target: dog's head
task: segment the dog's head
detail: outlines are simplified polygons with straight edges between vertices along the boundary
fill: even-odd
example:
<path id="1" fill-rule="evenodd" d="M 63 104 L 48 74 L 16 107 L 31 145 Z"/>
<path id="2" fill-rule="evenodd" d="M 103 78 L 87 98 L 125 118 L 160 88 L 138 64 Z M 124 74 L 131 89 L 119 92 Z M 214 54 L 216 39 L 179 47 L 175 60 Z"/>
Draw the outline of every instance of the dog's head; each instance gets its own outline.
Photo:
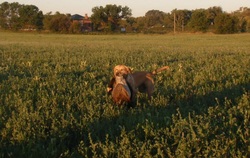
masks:
<path id="1" fill-rule="evenodd" d="M 126 78 L 128 74 L 132 73 L 131 69 L 128 67 L 124 65 L 116 65 L 114 68 L 114 76 L 121 76 L 125 78 Z"/>

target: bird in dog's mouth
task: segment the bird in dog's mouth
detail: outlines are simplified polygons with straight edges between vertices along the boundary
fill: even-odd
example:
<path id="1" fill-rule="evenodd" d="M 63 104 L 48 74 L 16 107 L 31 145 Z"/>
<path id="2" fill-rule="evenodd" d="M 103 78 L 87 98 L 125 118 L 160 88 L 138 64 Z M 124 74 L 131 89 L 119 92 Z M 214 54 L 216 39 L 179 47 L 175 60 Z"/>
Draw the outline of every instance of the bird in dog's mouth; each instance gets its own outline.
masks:
<path id="1" fill-rule="evenodd" d="M 129 87 L 125 79 L 121 73 L 119 76 L 118 74 L 115 78 L 116 82 L 116 85 L 120 84 L 123 85 L 123 86 L 125 89 L 129 98 L 131 97 L 131 92 Z"/>
<path id="2" fill-rule="evenodd" d="M 122 75 L 117 75 L 119 76 L 115 76 L 115 83 L 113 85 L 111 95 L 112 93 L 112 97 L 114 101 L 117 105 L 122 105 L 122 104 L 131 102 L 131 99 L 132 93 L 128 85 L 126 80 L 125 79 Z"/>

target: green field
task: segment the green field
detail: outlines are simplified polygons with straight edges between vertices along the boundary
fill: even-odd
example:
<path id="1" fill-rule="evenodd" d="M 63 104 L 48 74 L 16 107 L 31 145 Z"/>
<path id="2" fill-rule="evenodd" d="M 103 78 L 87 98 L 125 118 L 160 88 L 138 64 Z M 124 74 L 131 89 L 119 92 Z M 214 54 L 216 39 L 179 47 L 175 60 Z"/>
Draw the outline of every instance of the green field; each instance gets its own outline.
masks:
<path id="1" fill-rule="evenodd" d="M 250 34 L 224 35 L 202 34 L 152 35 L 71 35 L 0 32 L 0 157 L 124 157 L 249 157 L 250 143 Z M 112 75 L 112 68 L 118 64 L 124 64 L 130 67 L 135 71 L 140 70 L 151 71 L 162 66 L 169 65 L 171 70 L 160 73 L 155 79 L 155 92 L 151 101 L 147 101 L 145 94 L 138 94 L 137 107 L 128 109 L 116 107 L 106 92 L 107 85 Z"/>

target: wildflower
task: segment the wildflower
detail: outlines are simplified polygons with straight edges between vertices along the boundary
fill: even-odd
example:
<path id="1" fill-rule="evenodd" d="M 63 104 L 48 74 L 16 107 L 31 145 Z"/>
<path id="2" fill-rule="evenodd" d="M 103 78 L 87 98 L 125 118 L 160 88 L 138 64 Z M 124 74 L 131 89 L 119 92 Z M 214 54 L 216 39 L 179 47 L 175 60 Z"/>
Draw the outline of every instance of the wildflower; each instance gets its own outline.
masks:
<path id="1" fill-rule="evenodd" d="M 183 67 L 181 63 L 177 65 L 179 66 L 179 71 L 182 71 L 182 67 Z"/>
<path id="2" fill-rule="evenodd" d="M 36 81 L 38 81 L 40 78 L 41 77 L 35 76 L 33 79 Z"/>
<path id="3" fill-rule="evenodd" d="M 28 67 L 31 67 L 32 66 L 32 62 L 30 61 L 28 61 L 27 64 Z"/>

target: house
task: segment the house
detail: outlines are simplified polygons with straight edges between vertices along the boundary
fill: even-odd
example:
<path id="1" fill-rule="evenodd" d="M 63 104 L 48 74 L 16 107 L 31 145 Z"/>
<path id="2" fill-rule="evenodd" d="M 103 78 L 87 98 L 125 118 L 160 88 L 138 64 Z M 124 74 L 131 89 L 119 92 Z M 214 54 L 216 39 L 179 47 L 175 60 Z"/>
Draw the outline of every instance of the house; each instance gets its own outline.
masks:
<path id="1" fill-rule="evenodd" d="M 84 32 L 89 32 L 93 30 L 93 24 L 91 20 L 89 18 L 87 14 L 84 15 L 86 16 L 82 16 L 78 14 L 75 14 L 71 16 L 71 19 L 73 23 L 75 22 L 79 22 L 81 27 L 81 31 Z"/>

